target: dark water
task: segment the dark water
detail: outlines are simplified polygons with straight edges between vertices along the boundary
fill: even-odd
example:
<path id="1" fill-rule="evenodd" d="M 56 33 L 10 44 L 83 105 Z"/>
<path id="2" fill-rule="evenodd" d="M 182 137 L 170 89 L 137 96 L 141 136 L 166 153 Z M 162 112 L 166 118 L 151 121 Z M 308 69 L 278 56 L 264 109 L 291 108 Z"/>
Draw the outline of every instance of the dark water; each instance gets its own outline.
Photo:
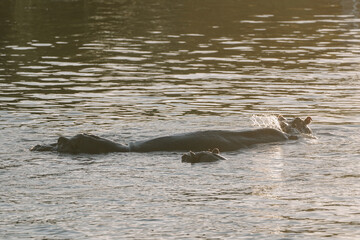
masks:
<path id="1" fill-rule="evenodd" d="M 360 115 L 360 3 L 356 0 L 248 1 L 223 0 L 145 1 L 115 1 L 37 0 L 11 1 L 5 0 L 0 3 L 0 239 L 291 239 L 358 239 L 360 235 L 360 151 L 359 147 Z M 312 127 L 317 139 L 304 139 L 294 142 L 266 145 L 224 154 L 229 160 L 211 164 L 184 164 L 180 162 L 181 153 L 130 153 L 98 155 L 72 155 L 28 152 L 29 147 L 39 143 L 55 141 L 59 134 L 70 136 L 80 132 L 93 133 L 122 143 L 162 135 L 204 129 L 240 129 L 253 127 L 252 115 L 270 115 L 279 113 L 288 116 L 311 116 L 314 121 Z"/>

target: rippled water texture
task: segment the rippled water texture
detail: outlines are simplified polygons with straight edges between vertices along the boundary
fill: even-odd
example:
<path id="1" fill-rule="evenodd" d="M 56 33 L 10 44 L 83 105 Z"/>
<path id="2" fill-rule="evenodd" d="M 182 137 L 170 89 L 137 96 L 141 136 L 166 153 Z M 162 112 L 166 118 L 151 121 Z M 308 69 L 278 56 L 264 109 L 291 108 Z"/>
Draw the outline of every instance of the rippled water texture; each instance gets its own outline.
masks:
<path id="1" fill-rule="evenodd" d="M 242 0 L 125 1 L 29 0 L 19 1 L 1 0 L 0 8 L 0 239 L 7 239 L 317 239 L 360 239 L 360 152 L 359 148 L 360 110 L 360 2 L 353 0 L 277 0 Z M 273 114 L 314 118 L 312 128 L 316 137 L 289 142 L 263 145 L 223 154 L 228 160 L 207 164 L 185 164 L 180 161 L 181 153 L 123 153 L 100 155 L 73 155 L 29 152 L 29 148 L 36 144 L 55 141 L 58 135 L 70 136 L 82 132 L 96 134 L 122 143 L 169 134 L 208 129 L 232 129 L 253 128 L 252 115 L 267 117 Z"/>

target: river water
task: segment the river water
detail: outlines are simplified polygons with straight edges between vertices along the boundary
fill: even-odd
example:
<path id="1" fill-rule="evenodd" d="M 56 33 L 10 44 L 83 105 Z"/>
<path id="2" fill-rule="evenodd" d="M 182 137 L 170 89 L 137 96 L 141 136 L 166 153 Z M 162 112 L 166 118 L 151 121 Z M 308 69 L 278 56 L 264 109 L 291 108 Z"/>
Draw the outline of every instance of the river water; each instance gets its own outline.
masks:
<path id="1" fill-rule="evenodd" d="M 31 0 L 17 1 L 3 0 L 0 6 L 0 239 L 347 239 L 360 239 L 360 147 L 360 3 L 355 0 L 277 0 L 237 1 L 233 0 L 123 1 Z M 29 148 L 36 144 L 54 142 L 59 135 L 72 136 L 80 132 L 91 133 L 122 143 L 177 133 L 210 129 L 255 129 L 252 116 L 257 115 L 264 119 L 273 114 L 313 118 L 312 128 L 316 137 L 283 143 L 266 144 L 234 152 L 222 153 L 228 160 L 214 163 L 192 164 L 181 163 L 181 153 L 166 152 L 152 153 L 119 153 L 95 155 L 73 155 L 44 152 L 30 152 Z"/>

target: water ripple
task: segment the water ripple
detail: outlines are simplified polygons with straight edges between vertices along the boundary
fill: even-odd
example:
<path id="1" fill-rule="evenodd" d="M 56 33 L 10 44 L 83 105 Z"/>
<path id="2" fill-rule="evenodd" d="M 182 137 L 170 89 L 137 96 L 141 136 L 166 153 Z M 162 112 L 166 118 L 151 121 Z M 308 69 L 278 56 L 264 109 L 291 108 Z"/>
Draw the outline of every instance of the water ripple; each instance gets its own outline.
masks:
<path id="1" fill-rule="evenodd" d="M 222 239 L 255 238 L 281 239 L 326 238 L 353 239 L 359 235 L 359 152 L 357 144 L 359 140 L 360 88 L 359 79 L 360 39 L 358 6 L 350 0 L 328 2 L 324 1 L 206 1 L 149 1 L 40 1 L 0 4 L 0 113 L 0 143 L 1 217 L 0 238 L 77 239 L 121 238 L 134 239 L 179 239 L 183 238 Z M 314 120 L 312 127 L 317 138 L 265 145 L 224 154 L 228 160 L 210 164 L 182 164 L 178 153 L 118 153 L 93 156 L 28 152 L 34 144 L 55 142 L 59 135 L 72 136 L 80 132 L 92 133 L 123 143 L 176 133 L 208 129 L 231 129 L 254 128 L 250 117 L 256 115 L 311 116 Z M 257 122 L 263 127 L 273 124 Z"/>

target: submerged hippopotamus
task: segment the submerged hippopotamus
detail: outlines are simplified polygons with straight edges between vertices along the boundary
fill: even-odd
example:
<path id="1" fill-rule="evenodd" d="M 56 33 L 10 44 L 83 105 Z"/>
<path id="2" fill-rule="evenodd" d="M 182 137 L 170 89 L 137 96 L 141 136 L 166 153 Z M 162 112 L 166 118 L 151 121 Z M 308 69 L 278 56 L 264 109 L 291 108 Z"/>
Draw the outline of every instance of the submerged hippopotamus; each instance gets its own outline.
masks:
<path id="1" fill-rule="evenodd" d="M 115 152 L 143 152 L 164 151 L 204 151 L 216 148 L 222 151 L 234 151 L 239 149 L 248 147 L 255 144 L 275 142 L 297 139 L 296 133 L 311 133 L 311 131 L 307 126 L 311 121 L 310 116 L 304 120 L 296 118 L 290 122 L 281 116 L 279 116 L 279 122 L 283 131 L 281 131 L 271 128 L 264 128 L 251 130 L 239 131 L 211 130 L 194 132 L 168 136 L 160 137 L 148 140 L 133 142 L 128 145 L 113 142 L 113 141 L 89 134 L 79 134 L 71 138 L 59 137 L 57 143 L 45 145 L 35 145 L 30 151 L 55 151 L 63 153 L 69 153 L 73 154 L 84 153 L 93 154 Z M 194 156 L 201 156 L 194 158 L 190 152 L 190 158 L 185 159 L 197 159 L 199 162 L 207 152 L 201 152 Z M 213 157 L 221 156 L 215 152 L 211 152 Z M 206 159 L 210 159 L 208 156 Z"/>
<path id="2" fill-rule="evenodd" d="M 182 156 L 182 162 L 194 163 L 205 162 L 212 162 L 220 160 L 226 160 L 226 158 L 220 155 L 220 152 L 218 148 L 214 148 L 212 151 L 208 151 L 194 152 L 190 151 Z"/>

